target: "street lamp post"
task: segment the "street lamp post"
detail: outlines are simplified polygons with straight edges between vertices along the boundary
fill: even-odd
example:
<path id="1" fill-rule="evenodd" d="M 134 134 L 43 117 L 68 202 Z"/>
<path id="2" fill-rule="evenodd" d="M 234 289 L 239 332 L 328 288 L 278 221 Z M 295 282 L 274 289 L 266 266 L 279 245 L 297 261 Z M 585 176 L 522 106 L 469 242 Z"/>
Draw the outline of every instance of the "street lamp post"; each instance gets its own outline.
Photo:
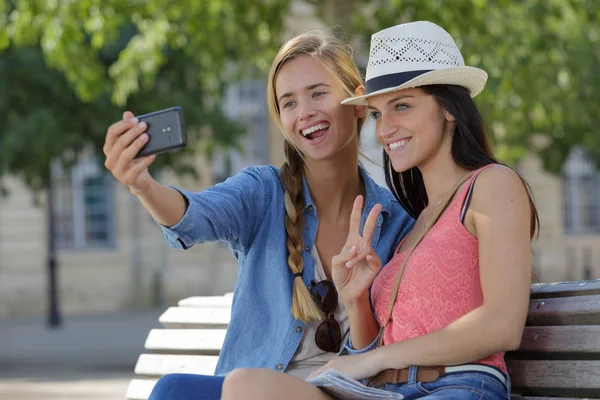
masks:
<path id="1" fill-rule="evenodd" d="M 48 220 L 47 259 L 48 281 L 48 326 L 51 328 L 58 328 L 62 323 L 59 309 L 58 292 L 57 263 L 56 250 L 55 225 L 53 199 L 52 174 L 50 171 L 49 175 L 47 193 L 47 216 Z"/>

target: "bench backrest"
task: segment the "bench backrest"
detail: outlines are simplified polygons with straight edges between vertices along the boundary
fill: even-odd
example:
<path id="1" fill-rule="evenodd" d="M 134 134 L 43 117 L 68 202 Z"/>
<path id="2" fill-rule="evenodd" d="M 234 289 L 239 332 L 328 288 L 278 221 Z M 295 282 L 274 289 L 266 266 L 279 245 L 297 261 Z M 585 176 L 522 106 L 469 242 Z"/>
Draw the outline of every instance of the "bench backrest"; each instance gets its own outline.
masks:
<path id="1" fill-rule="evenodd" d="M 127 389 L 126 398 L 132 400 L 147 400 L 158 378 L 169 373 L 185 373 L 209 375 L 214 374 L 215 369 L 230 318 L 232 298 L 231 293 L 224 296 L 204 297 L 192 297 L 179 301 L 178 307 L 170 307 L 160 316 L 159 321 L 166 329 L 154 329 L 150 331 L 145 343 L 146 353 L 140 355 L 135 367 L 136 378 L 131 381 Z"/>
<path id="2" fill-rule="evenodd" d="M 506 354 L 514 392 L 526 396 L 600 397 L 600 280 L 588 281 L 533 284 L 531 292 L 531 298 L 526 327 L 520 348 L 516 351 Z"/>

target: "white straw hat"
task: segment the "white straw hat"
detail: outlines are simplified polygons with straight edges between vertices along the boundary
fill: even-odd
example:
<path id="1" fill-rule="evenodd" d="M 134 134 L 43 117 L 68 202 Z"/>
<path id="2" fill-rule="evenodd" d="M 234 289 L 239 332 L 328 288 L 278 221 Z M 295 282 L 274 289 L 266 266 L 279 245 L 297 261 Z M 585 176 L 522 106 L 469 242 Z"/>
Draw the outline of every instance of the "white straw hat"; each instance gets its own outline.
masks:
<path id="1" fill-rule="evenodd" d="M 403 89 L 436 84 L 449 84 L 465 87 L 473 98 L 484 89 L 488 74 L 480 68 L 465 66 L 463 58 L 452 37 L 442 28 L 434 23 L 423 21 L 418 21 L 394 26 L 378 32 L 372 35 L 370 53 L 366 71 L 366 95 L 351 97 L 343 100 L 341 104 L 356 105 L 367 105 L 367 98 L 372 96 L 391 92 Z"/>

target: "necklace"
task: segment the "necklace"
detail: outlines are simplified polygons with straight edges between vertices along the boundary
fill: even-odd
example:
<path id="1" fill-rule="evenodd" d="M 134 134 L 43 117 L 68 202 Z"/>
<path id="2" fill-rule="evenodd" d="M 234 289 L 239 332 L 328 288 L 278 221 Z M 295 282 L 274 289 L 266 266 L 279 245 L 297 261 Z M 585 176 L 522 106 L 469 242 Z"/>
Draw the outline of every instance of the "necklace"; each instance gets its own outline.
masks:
<path id="1" fill-rule="evenodd" d="M 463 172 L 459 177 L 451 188 L 440 196 L 433 209 L 428 220 L 423 224 L 423 230 L 427 228 L 430 224 L 437 208 L 442 202 L 442 201 L 445 197 L 456 184 L 460 181 L 465 174 L 467 172 Z"/>

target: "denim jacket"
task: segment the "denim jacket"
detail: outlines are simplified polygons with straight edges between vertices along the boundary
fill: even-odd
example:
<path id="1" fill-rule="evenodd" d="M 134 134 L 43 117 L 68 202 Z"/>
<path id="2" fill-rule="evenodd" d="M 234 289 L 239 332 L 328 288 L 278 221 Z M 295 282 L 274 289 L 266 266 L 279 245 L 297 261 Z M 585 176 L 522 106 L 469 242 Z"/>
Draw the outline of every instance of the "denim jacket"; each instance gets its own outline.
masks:
<path id="1" fill-rule="evenodd" d="M 237 283 L 234 291 L 231 317 L 215 374 L 225 374 L 236 368 L 255 367 L 284 371 L 295 352 L 303 335 L 305 324 L 301 321 L 294 319 L 291 313 L 293 278 L 287 262 L 286 232 L 284 225 L 285 210 L 284 203 L 284 188 L 279 177 L 279 169 L 271 166 L 248 167 L 223 182 L 198 193 L 194 193 L 178 189 L 187 199 L 189 205 L 182 219 L 175 226 L 162 228 L 168 243 L 175 248 L 186 249 L 195 244 L 219 240 L 228 242 L 231 250 L 238 262 Z M 390 259 L 399 241 L 410 229 L 414 222 L 394 198 L 390 191 L 377 185 L 361 167 L 360 173 L 365 185 L 366 195 L 366 210 L 370 210 L 375 204 L 380 203 L 382 208 L 372 240 L 372 245 L 384 265 Z M 310 254 L 317 234 L 318 211 L 312 201 L 307 183 L 303 178 L 303 192 L 306 205 L 304 211 L 305 226 L 302 233 L 305 248 L 302 255 L 304 262 L 303 281 L 308 286 L 314 276 L 314 261 Z M 361 230 L 368 213 L 364 211 Z"/>

